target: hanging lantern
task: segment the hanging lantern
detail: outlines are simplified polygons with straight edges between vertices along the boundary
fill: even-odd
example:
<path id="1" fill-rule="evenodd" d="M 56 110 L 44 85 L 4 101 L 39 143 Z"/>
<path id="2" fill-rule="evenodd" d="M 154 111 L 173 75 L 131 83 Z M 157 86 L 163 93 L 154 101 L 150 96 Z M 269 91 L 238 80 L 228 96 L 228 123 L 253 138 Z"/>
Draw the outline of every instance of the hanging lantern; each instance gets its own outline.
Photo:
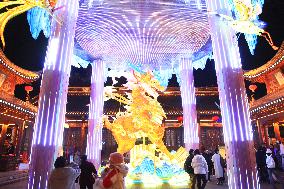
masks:
<path id="1" fill-rule="evenodd" d="M 178 122 L 183 122 L 183 116 L 178 116 L 180 117 L 177 117 Z"/>
<path id="2" fill-rule="evenodd" d="M 219 120 L 219 116 L 213 116 L 212 119 L 212 121 L 217 122 Z"/>
<path id="3" fill-rule="evenodd" d="M 32 91 L 33 91 L 33 87 L 29 85 L 25 86 L 25 91 L 28 93 Z"/>
<path id="4" fill-rule="evenodd" d="M 257 86 L 253 84 L 249 86 L 249 88 L 252 92 L 256 92 L 255 91 L 257 88 Z"/>

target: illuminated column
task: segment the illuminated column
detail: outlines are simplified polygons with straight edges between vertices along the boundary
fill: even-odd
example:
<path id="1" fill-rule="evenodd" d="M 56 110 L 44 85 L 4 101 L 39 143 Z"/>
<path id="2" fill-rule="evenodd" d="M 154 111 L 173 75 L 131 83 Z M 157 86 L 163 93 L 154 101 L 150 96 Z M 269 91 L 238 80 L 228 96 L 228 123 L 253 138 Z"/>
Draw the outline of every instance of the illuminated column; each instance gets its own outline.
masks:
<path id="1" fill-rule="evenodd" d="M 215 1 L 211 0 L 207 0 L 207 6 L 209 13 L 209 22 L 211 34 L 217 79 L 218 84 L 223 126 L 224 138 L 226 149 L 228 184 L 230 189 L 240 189 L 245 188 L 252 189 L 259 188 L 257 177 L 255 158 L 255 153 L 253 143 L 253 139 L 249 109 L 244 82 L 242 66 L 237 42 L 237 38 L 234 31 L 229 27 L 228 23 L 221 20 L 220 17 L 213 13 L 221 13 L 227 15 L 231 15 L 227 0 L 221 0 Z"/>
<path id="2" fill-rule="evenodd" d="M 197 122 L 196 101 L 194 82 L 193 71 L 192 62 L 190 58 L 181 58 L 180 67 L 180 80 L 181 78 L 180 87 L 182 100 L 183 112 L 184 139 L 185 147 L 188 151 L 191 149 L 198 149 L 199 147 L 198 125 Z"/>
<path id="3" fill-rule="evenodd" d="M 58 19 L 52 19 L 52 30 L 48 46 L 44 67 L 40 93 L 39 98 L 39 106 L 34 129 L 31 153 L 29 176 L 28 189 L 43 189 L 47 188 L 47 181 L 49 174 L 52 169 L 57 147 L 62 145 L 62 137 L 65 119 L 66 101 L 67 97 L 69 76 L 71 67 L 71 58 L 73 53 L 75 29 L 78 10 L 79 5 L 77 0 L 59 0 L 56 7 L 62 7 L 57 10 L 53 16 Z M 62 19 L 62 23 L 58 22 Z"/>
<path id="4" fill-rule="evenodd" d="M 104 101 L 104 65 L 102 60 L 98 60 L 94 62 L 93 61 L 92 67 L 91 90 L 90 98 L 89 115 L 89 122 L 87 140 L 87 147 L 86 151 L 88 156 L 88 158 L 95 166 L 98 169 L 101 163 L 102 138 L 102 121 Z"/>

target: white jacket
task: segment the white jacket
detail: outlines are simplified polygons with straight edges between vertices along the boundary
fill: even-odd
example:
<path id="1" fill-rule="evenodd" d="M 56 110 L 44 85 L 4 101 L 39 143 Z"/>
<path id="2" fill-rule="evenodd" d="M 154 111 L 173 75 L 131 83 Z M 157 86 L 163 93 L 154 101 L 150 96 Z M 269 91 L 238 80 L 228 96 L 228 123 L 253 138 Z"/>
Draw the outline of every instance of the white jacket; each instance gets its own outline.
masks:
<path id="1" fill-rule="evenodd" d="M 280 155 L 284 155 L 284 144 L 282 142 L 280 145 Z"/>
<path id="2" fill-rule="evenodd" d="M 273 155 L 266 155 L 266 162 L 267 168 L 275 168 L 275 162 L 272 156 Z"/>
<path id="3" fill-rule="evenodd" d="M 216 152 L 212 157 L 212 161 L 214 165 L 215 174 L 216 178 L 220 178 L 224 176 L 223 172 L 223 168 L 221 164 L 221 158 L 220 154 L 216 154 Z"/>
<path id="4" fill-rule="evenodd" d="M 193 159 L 192 160 L 191 166 L 192 166 L 194 170 L 194 174 L 207 174 L 208 170 L 208 166 L 206 161 L 204 157 L 201 155 L 195 155 Z"/>
<path id="5" fill-rule="evenodd" d="M 79 176 L 80 172 L 78 172 L 74 169 L 70 167 L 66 167 L 62 168 L 57 168 L 53 169 L 50 175 L 47 188 L 50 189 L 74 189 L 75 187 L 75 179 Z"/>

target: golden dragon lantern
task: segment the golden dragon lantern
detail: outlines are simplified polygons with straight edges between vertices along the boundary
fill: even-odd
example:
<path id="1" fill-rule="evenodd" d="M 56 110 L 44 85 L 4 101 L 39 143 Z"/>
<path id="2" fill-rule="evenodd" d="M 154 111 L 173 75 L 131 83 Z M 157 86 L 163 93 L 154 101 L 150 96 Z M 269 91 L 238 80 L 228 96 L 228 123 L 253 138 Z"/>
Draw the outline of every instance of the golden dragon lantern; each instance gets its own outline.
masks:
<path id="1" fill-rule="evenodd" d="M 109 99 L 110 98 L 114 99 L 124 104 L 127 111 L 125 112 L 119 112 L 112 123 L 109 122 L 108 118 L 105 118 L 104 121 L 105 127 L 111 131 L 114 137 L 118 144 L 118 148 L 117 151 L 121 153 L 125 153 L 131 150 L 135 145 L 136 140 L 139 138 L 143 138 L 147 137 L 158 149 L 170 159 L 176 158 L 169 152 L 163 142 L 163 138 L 165 130 L 166 129 L 162 126 L 162 122 L 166 115 L 162 107 L 157 99 L 158 95 L 158 91 L 162 91 L 166 89 L 161 86 L 159 82 L 153 76 L 150 71 L 142 74 L 133 72 L 133 74 L 137 81 L 127 83 L 131 90 L 131 93 L 127 93 L 126 95 L 122 95 L 117 93 L 113 93 L 112 90 L 106 90 L 105 96 Z"/>

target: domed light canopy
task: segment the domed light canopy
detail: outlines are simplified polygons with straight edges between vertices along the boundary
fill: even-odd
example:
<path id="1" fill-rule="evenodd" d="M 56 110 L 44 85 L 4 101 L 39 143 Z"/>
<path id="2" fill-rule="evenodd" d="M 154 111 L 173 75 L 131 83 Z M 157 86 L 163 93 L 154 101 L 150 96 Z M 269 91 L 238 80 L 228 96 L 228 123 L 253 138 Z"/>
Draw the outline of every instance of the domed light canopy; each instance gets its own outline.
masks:
<path id="1" fill-rule="evenodd" d="M 206 6 L 204 1 L 192 1 L 188 4 L 183 1 L 157 1 L 143 0 L 134 2 L 125 0 L 121 1 L 116 1 L 106 0 L 101 3 L 93 3 L 91 7 L 89 2 L 81 4 L 76 32 L 76 39 L 80 46 L 96 58 L 103 58 L 106 63 L 107 67 L 114 69 L 119 68 L 119 69 L 127 67 L 130 63 L 144 70 L 150 69 L 155 70 L 170 68 L 178 64 L 178 59 L 182 56 L 187 56 L 199 51 L 201 47 L 207 43 L 210 37 L 207 16 Z"/>

